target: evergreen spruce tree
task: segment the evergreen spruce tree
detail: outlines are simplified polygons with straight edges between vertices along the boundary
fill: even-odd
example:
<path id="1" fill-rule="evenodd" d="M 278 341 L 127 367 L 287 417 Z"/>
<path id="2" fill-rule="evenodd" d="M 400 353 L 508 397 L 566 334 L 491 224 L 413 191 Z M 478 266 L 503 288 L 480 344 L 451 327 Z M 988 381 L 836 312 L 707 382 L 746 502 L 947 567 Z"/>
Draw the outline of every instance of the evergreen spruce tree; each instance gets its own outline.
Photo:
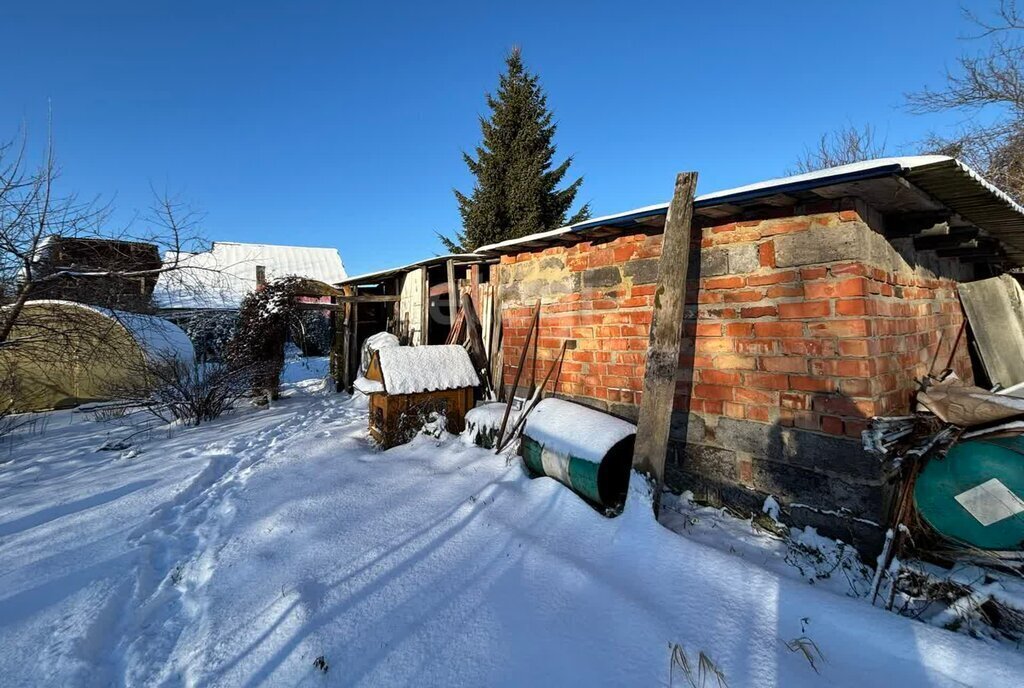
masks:
<path id="1" fill-rule="evenodd" d="M 561 190 L 557 188 L 571 165 L 572 157 L 553 167 L 555 125 L 537 76 L 525 69 L 519 48 L 514 48 L 506 59 L 507 71 L 501 77 L 496 95 L 487 94 L 487 103 L 491 111 L 490 118 L 480 117 L 483 141 L 476 149 L 476 159 L 464 152 L 464 160 L 477 180 L 470 196 L 454 190 L 464 226 L 454 239 L 438 234 L 446 247 L 453 252 L 472 251 L 480 246 L 582 221 L 589 217 L 589 205 L 585 204 L 567 222 L 567 216 L 583 180 L 582 176 Z"/>

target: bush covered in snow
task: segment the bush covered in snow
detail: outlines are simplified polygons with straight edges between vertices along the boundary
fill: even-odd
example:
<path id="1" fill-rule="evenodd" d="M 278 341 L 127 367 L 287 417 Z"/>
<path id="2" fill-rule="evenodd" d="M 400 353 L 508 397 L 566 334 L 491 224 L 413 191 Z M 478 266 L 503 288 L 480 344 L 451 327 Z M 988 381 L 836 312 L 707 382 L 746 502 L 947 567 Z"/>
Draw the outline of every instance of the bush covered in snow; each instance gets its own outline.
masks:
<path id="1" fill-rule="evenodd" d="M 249 293 L 242 302 L 236 328 L 228 348 L 228 356 L 232 366 L 241 369 L 252 369 L 259 372 L 252 379 L 251 392 L 256 395 L 265 394 L 271 399 L 278 398 L 280 386 L 280 375 L 284 365 L 284 350 L 288 335 L 290 323 L 294 320 L 298 311 L 295 307 L 294 295 L 301 292 L 304 281 L 298 278 L 289 277 L 273 281 L 262 289 Z"/>
<path id="2" fill-rule="evenodd" d="M 234 334 L 239 315 L 232 311 L 202 311 L 174 318 L 174 322 L 186 332 L 194 346 L 196 358 L 201 361 L 221 361 L 226 356 L 228 345 Z"/>

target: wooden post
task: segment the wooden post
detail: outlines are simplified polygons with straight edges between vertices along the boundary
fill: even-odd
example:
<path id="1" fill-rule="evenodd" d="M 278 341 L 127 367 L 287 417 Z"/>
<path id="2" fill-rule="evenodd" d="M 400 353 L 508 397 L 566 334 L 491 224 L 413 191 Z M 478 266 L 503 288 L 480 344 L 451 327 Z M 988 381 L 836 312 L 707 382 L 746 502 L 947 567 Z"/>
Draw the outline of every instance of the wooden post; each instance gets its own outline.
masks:
<path id="1" fill-rule="evenodd" d="M 421 293 L 421 315 L 419 344 L 424 345 L 428 344 L 428 334 L 430 315 L 429 278 L 429 269 L 425 266 L 418 269 L 422 270 Z"/>
<path id="2" fill-rule="evenodd" d="M 339 377 L 335 384 L 346 391 L 351 391 L 354 378 L 351 375 L 351 362 L 353 355 L 353 341 L 352 332 L 354 325 L 354 303 L 345 303 L 343 313 L 343 330 L 341 337 L 342 358 L 338 371 Z M 354 295 L 354 288 L 347 286 L 343 288 L 344 295 Z"/>
<path id="3" fill-rule="evenodd" d="M 652 484 L 655 513 L 657 513 L 662 488 L 679 359 L 691 238 L 691 226 L 694 192 L 697 180 L 697 172 L 687 172 L 677 175 L 674 193 L 666 219 L 653 311 L 633 461 L 634 468 L 648 477 Z"/>
<path id="4" fill-rule="evenodd" d="M 331 348 L 329 362 L 330 373 L 334 380 L 335 392 L 343 391 L 344 387 L 341 372 L 341 366 L 345 356 L 344 344 L 344 317 L 342 312 L 332 309 L 330 313 L 330 334 Z M 331 304 L 336 305 L 336 298 L 332 295 Z"/>
<path id="5" fill-rule="evenodd" d="M 474 264 L 469 267 L 470 287 L 470 292 L 473 298 L 477 303 L 482 305 L 483 301 L 483 297 L 480 291 L 480 268 L 479 264 Z M 483 318 L 483 311 L 482 309 L 479 315 Z"/>
<path id="6" fill-rule="evenodd" d="M 447 277 L 448 299 L 448 309 L 450 326 L 454 324 L 459 305 L 458 292 L 454 274 L 454 261 L 450 259 L 446 261 Z"/>

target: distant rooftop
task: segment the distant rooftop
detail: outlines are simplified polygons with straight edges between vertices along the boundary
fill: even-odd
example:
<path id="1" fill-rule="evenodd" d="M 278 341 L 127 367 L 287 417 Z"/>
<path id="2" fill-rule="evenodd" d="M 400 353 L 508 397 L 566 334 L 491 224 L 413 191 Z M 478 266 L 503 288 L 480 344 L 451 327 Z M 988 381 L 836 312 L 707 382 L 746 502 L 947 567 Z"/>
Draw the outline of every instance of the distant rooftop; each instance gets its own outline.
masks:
<path id="1" fill-rule="evenodd" d="M 284 246 L 280 245 L 215 241 L 209 252 L 175 254 L 169 251 L 164 257 L 164 265 L 172 264 L 176 258 L 180 261 L 180 269 L 161 274 L 154 293 L 154 301 L 159 308 L 174 309 L 237 309 L 245 295 L 255 290 L 257 283 L 257 266 L 263 266 L 267 282 L 284 277 L 295 276 L 335 284 L 345 279 L 346 273 L 339 251 L 333 248 Z"/>

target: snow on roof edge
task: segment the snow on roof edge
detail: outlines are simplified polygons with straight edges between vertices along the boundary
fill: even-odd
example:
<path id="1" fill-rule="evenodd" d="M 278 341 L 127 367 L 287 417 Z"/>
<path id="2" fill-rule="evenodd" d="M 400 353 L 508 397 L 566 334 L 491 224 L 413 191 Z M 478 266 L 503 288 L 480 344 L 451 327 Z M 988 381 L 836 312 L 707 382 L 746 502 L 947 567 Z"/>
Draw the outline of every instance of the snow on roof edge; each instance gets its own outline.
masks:
<path id="1" fill-rule="evenodd" d="M 474 259 L 485 259 L 489 257 L 472 251 L 472 253 L 443 254 L 396 267 L 383 269 L 347 277 L 335 284 L 353 284 L 360 281 L 372 279 L 384 275 L 397 272 L 403 272 L 409 270 L 438 261 L 461 258 L 473 260 Z"/>
<path id="2" fill-rule="evenodd" d="M 158 363 L 166 359 L 175 358 L 185 363 L 193 363 L 195 355 L 193 344 L 187 334 L 179 327 L 170 321 L 155 315 L 126 312 L 73 301 L 57 299 L 39 299 L 25 302 L 25 306 L 48 305 L 71 306 L 94 312 L 117 323 L 139 346 L 148 359 Z M 0 309 L 5 310 L 13 307 L 9 305 Z"/>
<path id="3" fill-rule="evenodd" d="M 878 158 L 786 177 L 775 178 L 696 196 L 694 200 L 695 205 L 710 205 L 719 200 L 742 194 L 765 192 L 781 187 L 818 181 L 824 182 L 833 178 L 862 173 L 881 172 L 887 168 L 904 171 L 950 161 L 957 165 L 996 197 L 1024 216 L 1024 208 L 977 172 L 958 159 L 942 155 L 921 155 Z M 477 249 L 478 253 L 487 254 L 509 247 L 565 234 L 602 223 L 611 222 L 660 210 L 668 211 L 669 203 L 665 202 L 608 215 L 553 229 L 483 246 Z"/>

